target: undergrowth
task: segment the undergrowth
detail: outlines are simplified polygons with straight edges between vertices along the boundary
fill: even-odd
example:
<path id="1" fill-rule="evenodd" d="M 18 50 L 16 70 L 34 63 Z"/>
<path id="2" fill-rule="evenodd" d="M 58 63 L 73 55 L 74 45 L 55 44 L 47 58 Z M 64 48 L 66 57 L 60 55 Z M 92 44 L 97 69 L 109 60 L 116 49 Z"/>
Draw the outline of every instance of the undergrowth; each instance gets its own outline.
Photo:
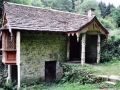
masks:
<path id="1" fill-rule="evenodd" d="M 79 66 L 81 65 L 77 66 L 77 65 L 63 64 L 62 66 L 63 68 L 63 73 L 64 71 L 63 76 L 63 77 L 60 81 L 60 83 L 70 82 L 74 83 L 72 82 L 77 82 L 77 83 L 85 85 L 83 84 L 89 84 L 98 83 L 104 80 L 101 78 L 96 77 L 90 74 L 92 74 L 96 71 L 94 70 L 89 69 L 82 67 Z"/>

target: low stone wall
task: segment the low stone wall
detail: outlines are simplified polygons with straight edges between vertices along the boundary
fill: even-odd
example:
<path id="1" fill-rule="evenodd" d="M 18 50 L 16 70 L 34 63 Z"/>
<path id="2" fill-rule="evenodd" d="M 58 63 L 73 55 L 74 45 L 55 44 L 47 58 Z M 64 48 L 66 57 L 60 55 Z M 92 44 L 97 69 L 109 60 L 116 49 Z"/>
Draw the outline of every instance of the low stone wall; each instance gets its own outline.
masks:
<path id="1" fill-rule="evenodd" d="M 21 40 L 20 44 L 21 42 L 20 48 L 21 46 L 20 50 L 21 54 L 19 55 L 21 55 L 20 59 L 21 57 L 21 62 L 20 66 L 21 70 L 21 79 L 22 83 L 24 81 L 30 82 L 34 80 L 34 81 L 37 80 L 41 80 L 39 81 L 45 80 L 45 61 L 51 61 L 55 60 L 59 62 L 61 62 L 65 60 L 66 58 L 66 35 L 63 35 L 59 33 L 60 34 L 56 33 L 51 33 L 53 34 L 45 33 L 46 34 L 40 33 L 27 33 L 23 32 L 22 34 L 21 32 Z M 56 70 L 56 78 L 60 78 L 61 76 L 60 72 L 62 72 L 62 68 L 61 70 L 60 67 L 59 63 L 57 63 L 56 68 L 57 72 Z"/>

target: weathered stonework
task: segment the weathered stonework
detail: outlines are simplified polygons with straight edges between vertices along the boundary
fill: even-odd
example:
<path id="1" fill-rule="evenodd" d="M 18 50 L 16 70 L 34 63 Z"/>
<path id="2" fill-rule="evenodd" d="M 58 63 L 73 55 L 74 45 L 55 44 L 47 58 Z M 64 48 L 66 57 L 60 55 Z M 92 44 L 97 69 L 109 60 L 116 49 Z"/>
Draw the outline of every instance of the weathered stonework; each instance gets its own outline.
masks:
<path id="1" fill-rule="evenodd" d="M 44 72 L 45 68 L 45 61 L 51 61 L 55 60 L 59 62 L 61 62 L 65 60 L 66 58 L 66 35 L 63 35 L 59 33 L 59 34 L 54 33 L 50 34 L 48 33 L 42 34 L 44 33 L 35 33 L 31 32 L 31 33 L 22 32 L 21 35 L 21 42 L 20 49 L 21 55 L 20 53 L 21 62 L 20 66 L 21 70 L 21 76 L 20 74 L 21 78 L 21 81 L 25 81 L 23 80 L 30 82 L 33 80 L 45 80 L 45 70 Z M 56 75 L 60 72 L 56 71 L 57 72 Z M 56 66 L 60 67 L 61 66 L 57 65 Z M 57 69 L 55 70 L 58 70 L 58 68 L 56 67 Z M 57 64 L 59 64 L 58 62 Z M 61 73 L 61 70 L 60 71 Z"/>
<path id="2" fill-rule="evenodd" d="M 63 74 L 63 69 L 58 61 L 56 64 L 56 80 L 60 80 L 62 78 Z"/>

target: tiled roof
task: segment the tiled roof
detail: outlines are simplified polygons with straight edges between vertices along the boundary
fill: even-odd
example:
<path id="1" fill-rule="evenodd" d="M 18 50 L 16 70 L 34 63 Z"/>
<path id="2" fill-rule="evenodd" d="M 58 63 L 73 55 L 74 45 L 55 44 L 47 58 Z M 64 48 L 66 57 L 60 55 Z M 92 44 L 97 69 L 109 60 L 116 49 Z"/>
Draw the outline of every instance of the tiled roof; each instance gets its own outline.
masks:
<path id="1" fill-rule="evenodd" d="M 61 11 L 50 9 L 45 9 L 38 7 L 24 5 L 12 3 L 7 2 L 5 3 L 4 4 L 4 11 L 6 14 L 7 21 L 8 21 L 10 26 L 12 29 L 29 30 L 46 31 L 56 31 L 65 32 L 76 31 L 80 29 L 80 28 L 84 26 L 92 20 L 93 20 L 94 17 L 93 16 L 90 20 L 87 15 L 76 14 L 68 12 Z"/>

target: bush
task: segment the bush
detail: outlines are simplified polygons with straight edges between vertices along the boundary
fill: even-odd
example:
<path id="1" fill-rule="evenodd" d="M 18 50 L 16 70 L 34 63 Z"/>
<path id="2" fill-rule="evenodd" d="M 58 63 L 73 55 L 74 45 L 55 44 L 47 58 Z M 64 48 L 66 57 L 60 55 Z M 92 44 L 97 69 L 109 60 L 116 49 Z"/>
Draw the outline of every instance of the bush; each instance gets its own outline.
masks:
<path id="1" fill-rule="evenodd" d="M 120 58 L 120 39 L 118 38 L 116 37 L 118 36 L 110 36 L 107 41 L 108 42 L 105 41 L 101 42 L 101 62 L 107 62 L 112 60 L 116 60 Z"/>
<path id="2" fill-rule="evenodd" d="M 88 84 L 89 83 L 90 84 L 102 82 L 100 81 L 103 80 L 94 76 L 92 76 L 90 75 L 94 72 L 83 68 L 81 68 L 81 69 L 76 66 L 65 64 L 61 65 L 63 66 L 63 77 L 60 82 L 61 83 L 70 82 L 74 83 L 72 82 L 76 82 L 80 84 L 81 84 L 85 85 L 83 84 Z"/>
<path id="3" fill-rule="evenodd" d="M 7 76 L 7 65 L 4 65 L 0 59 L 0 87 L 4 87 L 3 86 L 6 80 Z"/>
<path id="4" fill-rule="evenodd" d="M 9 82 L 5 82 L 3 86 L 4 90 L 17 90 L 17 85 L 13 85 L 16 83 L 14 82 L 13 82 L 10 80 L 7 81 Z"/>

